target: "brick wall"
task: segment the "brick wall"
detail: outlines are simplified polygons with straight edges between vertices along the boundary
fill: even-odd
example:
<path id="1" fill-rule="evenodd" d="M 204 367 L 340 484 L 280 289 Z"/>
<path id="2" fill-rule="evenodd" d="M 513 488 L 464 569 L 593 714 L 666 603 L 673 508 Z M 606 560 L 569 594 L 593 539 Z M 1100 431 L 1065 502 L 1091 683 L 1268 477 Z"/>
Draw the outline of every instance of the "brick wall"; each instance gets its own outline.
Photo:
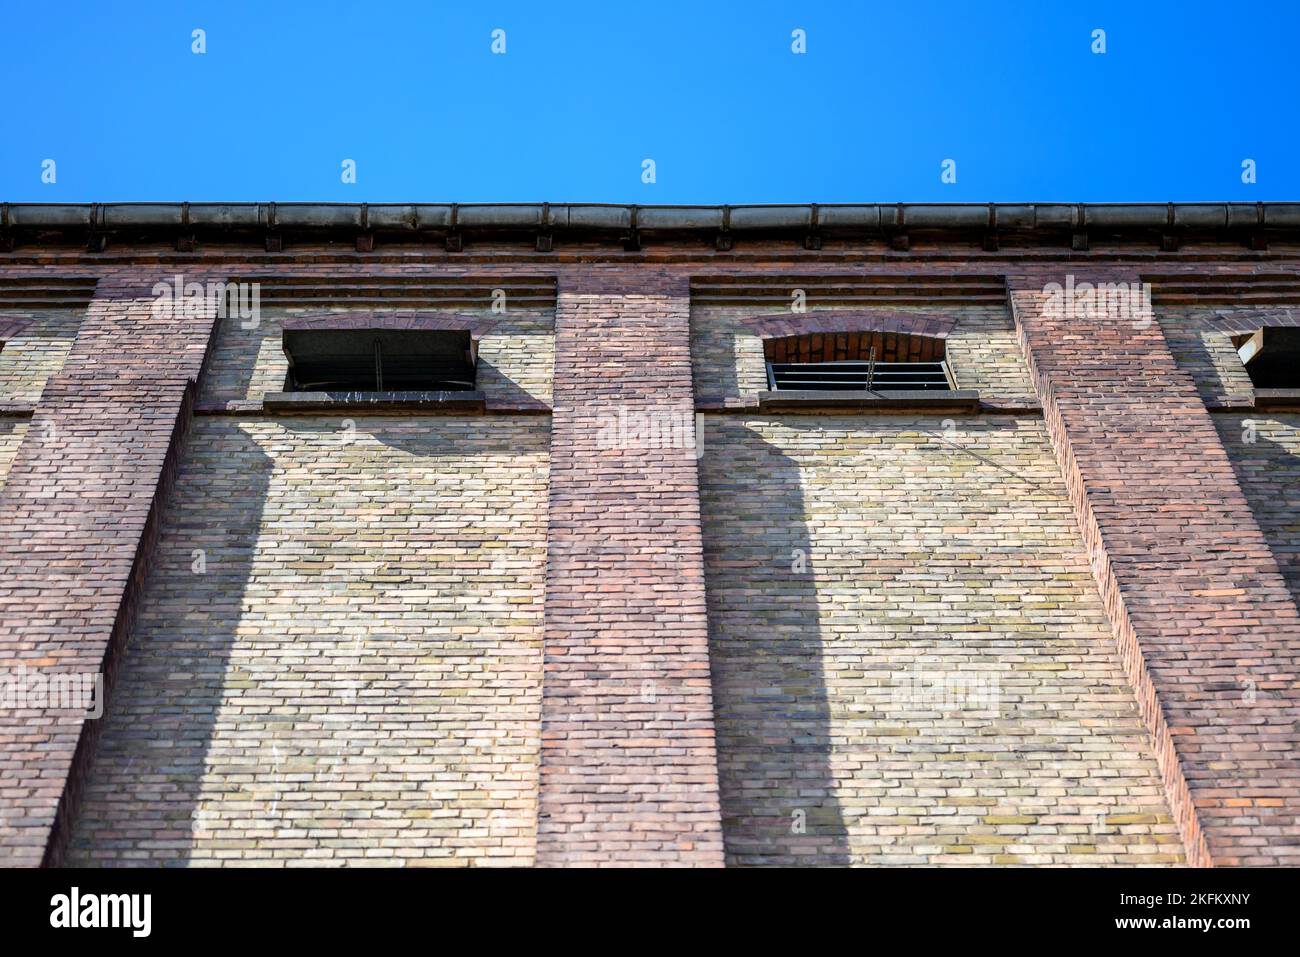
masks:
<path id="1" fill-rule="evenodd" d="M 530 863 L 534 850 L 541 672 L 541 596 L 544 559 L 548 424 L 538 417 L 294 417 L 255 419 L 203 416 L 191 431 L 96 759 L 70 857 L 70 864 L 282 865 Z"/>
<path id="2" fill-rule="evenodd" d="M 212 317 L 155 313 L 148 275 L 102 280 L 62 368 L 48 380 L 0 494 L 0 668 L 24 668 L 42 675 L 100 675 L 111 690 L 119 650 L 125 639 L 178 435 L 183 431 L 211 331 Z M 0 710 L 0 862 L 19 866 L 59 860 L 77 807 L 84 768 L 92 756 L 101 724 L 67 702 L 42 701 L 30 708 Z"/>
<path id="3" fill-rule="evenodd" d="M 1040 276 L 1011 283 L 1015 316 L 1104 601 L 1114 626 L 1126 668 L 1156 746 L 1157 761 L 1192 864 L 1294 865 L 1300 828 L 1300 736 L 1293 719 L 1299 705 L 1300 616 L 1191 376 L 1176 362 L 1158 322 L 1057 314 L 1047 309 Z M 1117 273 L 1087 278 L 1136 281 L 1137 276 Z"/>
<path id="4" fill-rule="evenodd" d="M 1224 305 L 1188 305 L 1184 306 L 1159 306 L 1154 310 L 1169 349 L 1181 369 L 1189 375 L 1206 404 L 1217 405 L 1234 402 L 1249 403 L 1253 398 L 1253 385 L 1232 341 L 1236 321 L 1254 323 L 1259 321 L 1259 308 L 1234 308 Z"/>
<path id="5" fill-rule="evenodd" d="M 85 309 L 44 309 L 22 310 L 8 309 L 3 312 L 3 320 L 17 320 L 24 325 L 20 332 L 4 341 L 0 354 L 0 402 L 37 402 L 47 380 L 60 371 L 72 348 L 85 314 Z"/>
<path id="6" fill-rule="evenodd" d="M 1016 341 L 1015 329 L 1005 306 L 951 305 L 939 303 L 926 307 L 883 307 L 879 310 L 894 315 L 915 314 L 953 319 L 954 325 L 946 340 L 946 355 L 961 389 L 979 389 L 984 396 L 999 399 L 1033 399 L 1033 387 Z M 710 305 L 691 308 L 691 342 L 696 394 L 701 397 L 741 397 L 767 389 L 763 342 L 746 321 L 760 315 L 789 320 L 814 319 L 832 310 L 811 309 L 803 314 L 791 313 L 788 308 L 757 305 Z"/>
<path id="7" fill-rule="evenodd" d="M 708 417 L 701 484 L 724 827 L 728 864 L 1166 864 L 1182 861 L 1182 845 L 1167 807 L 1149 741 L 1121 668 L 1041 418 L 846 416 Z"/>
<path id="8" fill-rule="evenodd" d="M 1289 504 L 1296 486 L 1294 422 L 1260 414 L 1256 444 L 1236 440 L 1243 418 L 1206 412 L 1203 401 L 1242 400 L 1223 341 L 1204 340 L 1174 307 L 1137 334 L 1090 322 L 1049 322 L 1035 297 L 1057 268 L 918 248 L 883 262 L 844 242 L 812 252 L 772 243 L 732 260 L 677 247 L 640 256 L 591 245 L 537 255 L 507 244 L 398 262 L 317 248 L 239 264 L 220 251 L 213 274 L 460 278 L 505 273 L 539 288 L 559 276 L 559 308 L 520 312 L 479 342 L 487 416 L 263 416 L 256 399 L 284 383 L 278 306 L 252 331 L 220 327 L 191 441 L 179 444 L 214 323 L 206 317 L 158 317 L 150 310 L 154 271 L 121 254 L 46 253 L 50 272 L 98 273 L 96 300 L 83 314 L 37 311 L 33 344 L 0 352 L 0 403 L 38 404 L 33 415 L 0 418 L 0 460 L 13 462 L 0 490 L 0 667 L 121 674 L 106 721 L 49 711 L 0 714 L 0 861 L 56 862 L 76 820 L 75 863 L 494 863 L 591 864 L 1099 862 L 1280 863 L 1292 861 L 1297 833 L 1295 536 Z M 702 467 L 691 444 L 692 397 L 740 396 L 763 388 L 761 342 L 736 324 L 768 307 L 688 306 L 691 276 L 722 270 L 762 287 L 764 276 L 859 274 L 918 303 L 935 272 L 970 279 L 915 310 L 954 318 L 948 349 L 959 383 L 1010 407 L 986 417 L 708 415 Z M 997 719 L 947 705 L 991 692 L 963 681 L 996 675 Z M 1010 272 L 1015 317 L 992 305 Z M 123 669 L 116 666 L 133 617 L 139 618 Z M 672 434 L 646 443 L 646 416 Z"/>
<path id="9" fill-rule="evenodd" d="M 497 315 L 488 308 L 477 309 L 460 307 L 454 313 L 482 321 L 487 329 L 478 341 L 477 385 L 490 405 L 499 407 L 529 401 L 549 404 L 554 353 L 553 312 L 512 307 Z M 282 348 L 282 323 L 287 317 L 356 312 L 348 309 L 282 308 L 264 306 L 258 322 L 230 320 L 220 323 L 209 371 L 200 399 L 206 404 L 260 400 L 267 394 L 284 390 L 289 365 Z M 381 315 L 383 311 L 365 310 L 368 314 Z"/>
<path id="10" fill-rule="evenodd" d="M 1214 415 L 1214 421 L 1237 478 L 1293 597 L 1300 603 L 1300 415 L 1250 412 Z"/>
<path id="11" fill-rule="evenodd" d="M 12 461 L 18 450 L 26 433 L 28 424 L 26 418 L 12 417 L 0 417 L 0 489 L 2 489 Z"/>
<path id="12" fill-rule="evenodd" d="M 693 423 L 686 282 L 639 270 L 563 277 L 559 288 L 549 517 L 542 764 L 538 859 L 543 864 L 665 864 L 716 865 L 722 862 Z M 637 437 L 651 415 L 673 417 L 674 435 L 691 441 L 649 442 Z"/>

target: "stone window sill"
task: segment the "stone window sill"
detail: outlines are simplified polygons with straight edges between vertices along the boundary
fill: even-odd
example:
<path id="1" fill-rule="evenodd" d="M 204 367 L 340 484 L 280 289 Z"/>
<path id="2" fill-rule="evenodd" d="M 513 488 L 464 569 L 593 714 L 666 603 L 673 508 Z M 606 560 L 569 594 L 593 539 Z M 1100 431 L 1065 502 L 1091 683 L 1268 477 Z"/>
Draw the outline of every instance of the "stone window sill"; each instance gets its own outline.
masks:
<path id="1" fill-rule="evenodd" d="M 1258 410 L 1300 410 L 1300 389 L 1254 389 L 1254 408 Z"/>
<path id="2" fill-rule="evenodd" d="M 765 410 L 808 411 L 832 408 L 884 411 L 941 410 L 975 412 L 980 410 L 980 398 L 977 390 L 957 390 L 945 391 L 911 390 L 870 393 L 860 391 L 812 391 L 780 390 L 759 392 L 759 408 Z"/>

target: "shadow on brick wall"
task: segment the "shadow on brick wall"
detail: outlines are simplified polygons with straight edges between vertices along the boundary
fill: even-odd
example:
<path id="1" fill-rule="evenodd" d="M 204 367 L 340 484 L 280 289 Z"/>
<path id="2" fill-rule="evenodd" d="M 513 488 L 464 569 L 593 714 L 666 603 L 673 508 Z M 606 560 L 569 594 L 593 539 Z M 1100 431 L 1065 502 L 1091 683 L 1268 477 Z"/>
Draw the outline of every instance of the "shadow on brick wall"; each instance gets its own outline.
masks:
<path id="1" fill-rule="evenodd" d="M 1300 415 L 1279 415 L 1275 413 L 1255 412 L 1214 417 L 1235 473 L 1253 514 L 1263 533 L 1294 600 L 1300 605 L 1300 438 Z M 1295 444 L 1287 445 L 1274 439 L 1283 434 L 1290 436 Z M 1247 430 L 1246 422 L 1254 422 L 1254 429 Z"/>
<path id="2" fill-rule="evenodd" d="M 754 432 L 720 418 L 705 422 L 701 476 L 710 641 L 725 849 L 728 865 L 847 865 L 850 861 L 848 837 L 831 767 L 831 727 L 823 657 L 823 636 L 799 464 Z"/>
<path id="3" fill-rule="evenodd" d="M 221 712 L 229 688 L 241 679 L 230 667 L 231 653 L 237 639 L 274 462 L 253 438 L 236 427 L 224 430 L 218 443 L 203 435 L 203 452 L 196 455 L 198 428 L 191 428 L 164 516 L 161 536 L 145 585 L 140 612 L 127 645 L 67 857 L 67 866 L 160 866 L 188 864 L 199 841 L 220 849 L 225 822 L 216 815 L 204 818 L 205 800 L 247 808 L 261 798 L 253 792 L 204 795 L 203 785 L 215 765 L 221 777 L 251 782 L 259 772 L 256 743 L 250 740 L 245 753 L 210 754 L 218 721 L 241 724 L 237 737 L 256 738 L 267 718 L 252 704 L 245 715 Z"/>
<path id="4" fill-rule="evenodd" d="M 1185 328 L 1165 331 L 1166 338 L 1177 357 L 1180 368 L 1191 376 L 1202 399 L 1208 403 L 1220 403 L 1250 398 L 1251 392 L 1250 380 L 1234 351 L 1227 336 L 1206 338 L 1212 334 L 1196 325 L 1189 325 Z M 1234 377 L 1229 374 L 1235 363 L 1240 374 Z"/>
<path id="5" fill-rule="evenodd" d="M 521 497 L 544 505 L 544 461 L 516 466 L 512 458 L 545 455 L 546 429 L 540 417 L 357 416 L 288 416 L 240 421 L 224 416 L 201 416 L 187 441 L 144 592 L 67 858 L 72 866 L 177 866 L 299 859 L 337 865 L 352 857 L 481 857 L 497 842 L 527 848 L 535 768 L 541 617 L 537 607 L 535 646 L 517 609 L 496 594 L 541 567 L 543 526 L 491 518 L 491 503 Z M 482 638 L 447 635 L 452 614 L 485 631 Z M 432 787 L 401 784 L 418 764 Z M 446 494 L 473 507 L 443 509 L 437 497 Z"/>

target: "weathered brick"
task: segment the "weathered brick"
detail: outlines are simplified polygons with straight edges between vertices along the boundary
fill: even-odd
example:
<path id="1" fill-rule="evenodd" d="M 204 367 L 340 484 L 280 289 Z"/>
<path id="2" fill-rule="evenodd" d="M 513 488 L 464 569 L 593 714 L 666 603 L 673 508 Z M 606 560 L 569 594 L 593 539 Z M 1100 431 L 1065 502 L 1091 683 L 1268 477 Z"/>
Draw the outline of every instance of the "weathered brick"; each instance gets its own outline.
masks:
<path id="1" fill-rule="evenodd" d="M 46 380 L 37 407 L 0 492 L 0 666 L 32 668 L 46 674 L 102 674 L 111 688 L 119 649 L 127 633 L 136 590 L 178 434 L 183 429 L 212 326 L 212 316 L 159 315 L 153 310 L 148 277 L 101 283 L 58 372 Z M 91 759 L 99 725 L 74 709 L 44 707 L 34 710 L 0 710 L 0 786 L 8 797 L 0 803 L 0 860 L 13 864 L 35 864 L 48 856 L 57 861 L 77 804 L 81 768 Z M 47 371 L 54 362 L 43 359 L 34 365 Z"/>
<path id="2" fill-rule="evenodd" d="M 955 852 L 969 864 L 992 863 L 1007 851 L 1058 865 L 1087 845 L 1096 864 L 1141 864 L 1182 852 L 1142 722 L 1123 674 L 1042 422 L 1035 418 L 786 415 L 756 421 L 709 416 L 705 430 L 702 493 L 724 824 L 729 864 L 936 864 Z M 1144 815 L 1151 825 L 1120 830 L 1112 815 Z"/>
<path id="3" fill-rule="evenodd" d="M 559 292 L 551 463 L 542 757 L 538 860 L 541 864 L 722 864 L 722 853 L 707 637 L 688 334 L 689 304 L 685 281 L 625 270 L 562 279 Z M 689 443 L 636 438 L 651 416 L 667 417 L 678 440 L 689 430 Z"/>
<path id="4" fill-rule="evenodd" d="M 1047 308 L 1041 276 L 1013 278 L 1010 286 L 1016 319 L 1102 594 L 1117 635 L 1127 671 L 1152 734 L 1166 788 L 1192 864 L 1294 864 L 1300 832 L 1300 729 L 1294 719 L 1300 704 L 1300 613 L 1248 502 L 1192 376 L 1176 361 L 1158 321 L 1062 314 Z M 1117 270 L 1087 274 L 1093 281 L 1138 282 L 1137 275 Z M 1281 802 L 1260 810 L 1255 798 Z"/>
<path id="5" fill-rule="evenodd" d="M 736 258 L 670 240 L 631 254 L 590 241 L 545 255 L 493 240 L 454 255 L 398 245 L 372 260 L 322 245 L 272 255 L 145 246 L 89 255 L 53 247 L 0 257 L 0 277 L 99 277 L 90 310 L 35 310 L 0 325 L 0 459 L 13 462 L 0 492 L 0 658 L 51 671 L 121 670 L 104 723 L 51 713 L 0 714 L 0 843 L 6 863 L 57 861 L 79 805 L 73 862 L 230 866 L 541 863 L 714 864 L 730 863 L 1271 864 L 1290 862 L 1297 841 L 1295 532 L 1287 510 L 1297 484 L 1294 416 L 1257 413 L 1229 336 L 1261 318 L 1291 315 L 1257 294 L 1245 305 L 1160 305 L 1156 323 L 1131 330 L 1092 320 L 1048 321 L 1035 304 L 1061 265 L 1012 248 L 993 256 L 919 244 L 905 257 L 870 241 L 827 239 L 819 253 L 755 240 Z M 199 376 L 212 321 L 153 316 L 148 291 L 170 258 L 192 275 L 305 278 L 345 300 L 352 282 L 474 284 L 473 317 L 499 323 L 479 341 L 486 416 L 353 415 L 354 443 L 331 445 L 346 416 L 268 414 L 259 399 L 284 385 L 278 323 L 301 309 L 271 305 L 251 331 L 220 324 L 207 374 Z M 981 392 L 981 415 L 759 415 L 750 405 L 763 386 L 762 343 L 748 319 L 821 323 L 847 303 L 861 316 L 941 324 L 958 384 Z M 998 674 L 999 720 L 895 699 L 905 665 L 924 660 L 946 675 Z M 1128 242 L 1074 255 L 1082 273 L 1131 282 L 1150 250 Z M 478 303 L 497 283 L 559 283 L 560 301 L 497 315 Z M 1240 250 L 1219 260 L 1161 258 L 1167 275 L 1249 278 L 1265 266 Z M 742 280 L 756 290 L 747 304 L 688 306 L 688 287 L 700 274 Z M 840 289 L 801 318 L 784 307 L 791 279 Z M 702 464 L 682 442 L 696 403 L 709 410 Z M 773 544 L 807 552 L 804 572 L 773 563 Z M 1269 273 L 1294 272 L 1285 250 L 1270 254 Z M 180 446 L 198 378 L 200 416 Z M 173 465 L 182 473 L 163 511 Z"/>
<path id="6" fill-rule="evenodd" d="M 83 802 L 70 864 L 126 864 L 142 849 L 151 864 L 269 863 L 311 856 L 321 865 L 346 864 L 376 850 L 387 864 L 418 864 L 440 855 L 461 864 L 531 863 L 535 830 L 541 672 L 541 596 L 544 549 L 548 423 L 538 418 L 425 416 L 340 419 L 311 416 L 252 419 L 202 416 L 187 439 L 132 639 Z"/>

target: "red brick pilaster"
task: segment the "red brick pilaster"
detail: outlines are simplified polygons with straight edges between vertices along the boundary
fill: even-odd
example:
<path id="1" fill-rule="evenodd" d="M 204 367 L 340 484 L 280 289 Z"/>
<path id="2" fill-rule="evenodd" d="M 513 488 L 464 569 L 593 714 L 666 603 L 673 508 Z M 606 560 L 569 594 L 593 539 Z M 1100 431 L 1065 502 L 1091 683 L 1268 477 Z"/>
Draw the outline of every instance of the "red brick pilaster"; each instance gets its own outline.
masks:
<path id="1" fill-rule="evenodd" d="M 117 653 L 124 641 L 178 440 L 188 419 L 194 388 L 212 334 L 213 318 L 173 312 L 155 313 L 151 276 L 101 281 L 65 366 L 47 384 L 0 495 L 0 668 L 10 677 L 22 667 L 28 676 L 101 673 L 110 689 Z M 80 777 L 91 757 L 100 723 L 74 708 L 54 708 L 37 695 L 23 709 L 0 708 L 0 865 L 58 864 L 77 801 Z"/>
<path id="2" fill-rule="evenodd" d="M 1110 318 L 1047 308 L 1044 281 L 1066 282 L 1063 275 L 1011 280 L 1011 297 L 1016 323 L 1125 666 L 1153 740 L 1168 796 L 1193 865 L 1296 865 L 1300 857 L 1300 615 L 1240 487 L 1219 436 L 1189 376 L 1177 366 L 1156 320 L 1138 315 Z M 1076 281 L 1138 282 L 1136 274 L 1075 276 Z"/>
<path id="3" fill-rule="evenodd" d="M 545 658 L 537 863 L 544 865 L 656 864 L 721 866 L 723 853 L 709 664 L 689 341 L 688 283 L 640 267 L 574 273 L 561 277 L 558 301 L 545 618 Z"/>

